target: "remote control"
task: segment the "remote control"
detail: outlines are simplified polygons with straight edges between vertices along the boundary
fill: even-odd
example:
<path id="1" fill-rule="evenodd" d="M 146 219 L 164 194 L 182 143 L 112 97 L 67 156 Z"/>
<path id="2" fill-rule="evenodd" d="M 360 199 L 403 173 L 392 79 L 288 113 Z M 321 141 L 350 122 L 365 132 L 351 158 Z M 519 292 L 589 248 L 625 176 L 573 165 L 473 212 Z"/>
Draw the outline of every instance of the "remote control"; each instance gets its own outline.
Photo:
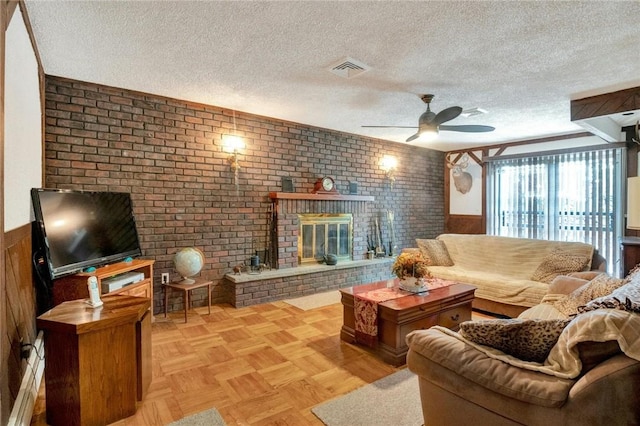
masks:
<path id="1" fill-rule="evenodd" d="M 100 291 L 98 287 L 98 279 L 94 276 L 88 277 L 87 283 L 90 297 L 87 303 L 91 306 L 95 308 L 104 305 L 100 298 Z"/>

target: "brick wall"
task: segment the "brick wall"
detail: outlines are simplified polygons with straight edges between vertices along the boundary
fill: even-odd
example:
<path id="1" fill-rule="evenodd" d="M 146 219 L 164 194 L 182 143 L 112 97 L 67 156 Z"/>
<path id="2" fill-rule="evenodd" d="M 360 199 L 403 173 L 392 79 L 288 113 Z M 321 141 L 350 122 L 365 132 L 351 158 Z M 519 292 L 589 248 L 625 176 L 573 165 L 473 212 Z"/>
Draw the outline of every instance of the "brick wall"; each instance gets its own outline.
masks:
<path id="1" fill-rule="evenodd" d="M 358 182 L 358 194 L 375 196 L 375 200 L 367 209 L 372 217 L 391 209 L 395 212 L 396 237 L 398 248 L 414 246 L 414 239 L 434 237 L 444 230 L 444 153 L 240 112 L 235 113 L 236 132 L 245 139 L 246 147 L 240 154 L 239 192 L 234 185 L 233 173 L 221 148 L 222 135 L 232 133 L 234 118 L 231 110 L 122 89 L 50 76 L 46 76 L 45 183 L 46 187 L 107 191 L 131 192 L 144 257 L 155 259 L 155 311 L 162 309 L 163 300 L 159 277 L 161 272 L 169 272 L 176 277 L 172 267 L 172 255 L 182 247 L 196 246 L 206 254 L 207 262 L 202 274 L 216 282 L 213 301 L 228 302 L 229 290 L 224 290 L 223 277 L 235 265 L 245 262 L 255 250 L 264 248 L 267 232 L 268 192 L 279 191 L 282 176 L 292 177 L 296 192 L 308 192 L 318 177 L 328 175 L 334 178 L 340 191 L 346 194 L 348 182 Z M 395 155 L 400 163 L 392 191 L 378 164 L 383 155 Z M 355 243 L 360 249 L 366 236 L 357 235 Z"/>

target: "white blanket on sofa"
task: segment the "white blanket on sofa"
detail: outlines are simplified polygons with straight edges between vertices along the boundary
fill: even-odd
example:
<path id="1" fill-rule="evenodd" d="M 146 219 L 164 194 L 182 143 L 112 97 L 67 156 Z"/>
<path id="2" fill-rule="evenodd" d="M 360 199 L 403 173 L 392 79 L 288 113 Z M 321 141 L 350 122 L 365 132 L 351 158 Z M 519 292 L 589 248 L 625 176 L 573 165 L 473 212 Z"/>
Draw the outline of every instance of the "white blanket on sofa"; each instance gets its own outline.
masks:
<path id="1" fill-rule="evenodd" d="M 622 351 L 630 358 L 640 361 L 640 314 L 614 309 L 599 309 L 578 315 L 563 331 L 544 363 L 524 361 L 487 346 L 479 345 L 465 339 L 457 333 L 444 327 L 436 326 L 432 328 L 454 337 L 474 347 L 488 356 L 518 367 L 551 375 L 562 378 L 573 379 L 580 374 L 582 367 L 577 346 L 578 342 L 594 341 L 598 342 L 617 341 Z"/>

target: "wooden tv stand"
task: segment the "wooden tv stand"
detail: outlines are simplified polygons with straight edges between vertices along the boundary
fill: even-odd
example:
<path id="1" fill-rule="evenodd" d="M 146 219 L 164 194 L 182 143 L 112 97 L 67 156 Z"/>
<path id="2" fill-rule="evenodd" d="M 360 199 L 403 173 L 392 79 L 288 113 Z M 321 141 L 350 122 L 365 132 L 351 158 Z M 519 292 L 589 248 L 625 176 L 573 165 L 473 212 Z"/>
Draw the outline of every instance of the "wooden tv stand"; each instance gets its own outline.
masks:
<path id="1" fill-rule="evenodd" d="M 101 293 L 104 295 L 111 295 L 120 294 L 139 297 L 145 297 L 150 299 L 151 312 L 153 313 L 153 270 L 154 260 L 138 259 L 134 259 L 129 262 L 120 262 L 96 268 L 94 272 L 83 272 L 62 277 L 54 280 L 53 289 L 53 306 L 56 306 L 63 302 L 73 300 L 88 298 L 89 296 L 87 284 L 87 279 L 91 276 L 95 276 L 98 281 L 98 288 L 102 290 L 102 280 L 127 272 L 143 272 L 144 278 L 141 282 L 134 283 L 108 293 Z"/>

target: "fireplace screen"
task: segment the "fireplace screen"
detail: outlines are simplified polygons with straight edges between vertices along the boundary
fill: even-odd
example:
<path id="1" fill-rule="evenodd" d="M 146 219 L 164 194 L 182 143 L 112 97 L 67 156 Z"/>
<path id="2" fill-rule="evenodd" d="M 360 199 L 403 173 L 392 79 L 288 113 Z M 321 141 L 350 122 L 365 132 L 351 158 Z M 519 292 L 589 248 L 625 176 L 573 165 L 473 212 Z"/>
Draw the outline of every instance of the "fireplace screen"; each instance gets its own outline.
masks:
<path id="1" fill-rule="evenodd" d="M 353 225 L 352 214 L 302 214 L 298 216 L 300 226 L 300 230 L 298 238 L 298 258 L 300 264 L 311 263 L 315 263 L 320 260 L 327 254 L 335 254 L 339 260 L 351 260 L 352 247 Z"/>

